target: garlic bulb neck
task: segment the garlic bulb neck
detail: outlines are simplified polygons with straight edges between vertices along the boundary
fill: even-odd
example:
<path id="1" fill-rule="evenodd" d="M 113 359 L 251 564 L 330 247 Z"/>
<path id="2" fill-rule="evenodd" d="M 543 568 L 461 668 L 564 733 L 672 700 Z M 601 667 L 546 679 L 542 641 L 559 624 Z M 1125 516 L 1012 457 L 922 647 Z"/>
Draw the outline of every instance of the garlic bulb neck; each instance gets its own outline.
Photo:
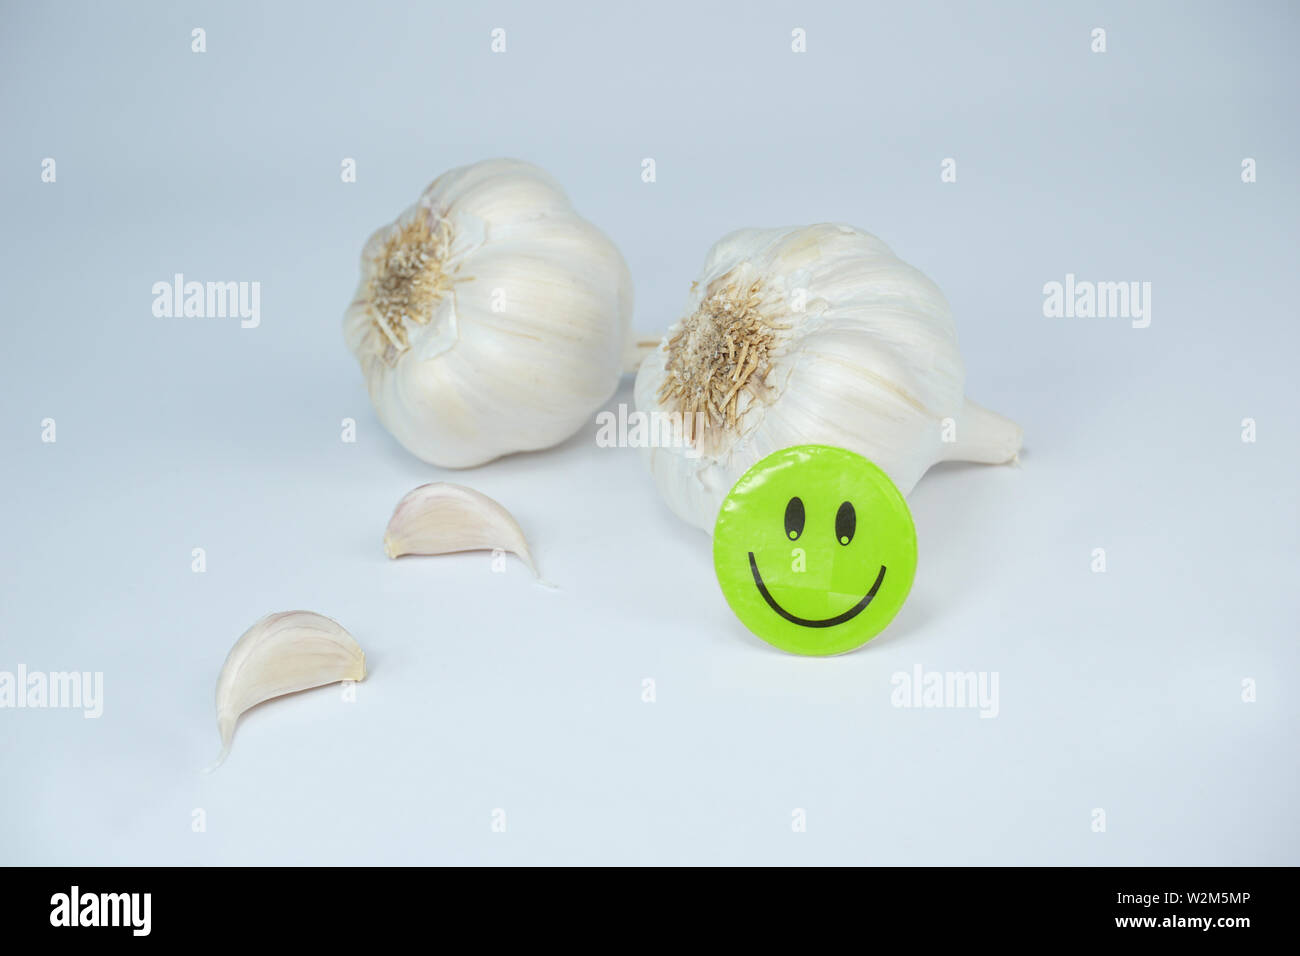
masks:
<path id="1" fill-rule="evenodd" d="M 965 397 L 954 440 L 942 445 L 942 461 L 962 461 L 986 464 L 1000 464 L 1017 462 L 1023 439 L 1022 429 L 1017 424 Z"/>

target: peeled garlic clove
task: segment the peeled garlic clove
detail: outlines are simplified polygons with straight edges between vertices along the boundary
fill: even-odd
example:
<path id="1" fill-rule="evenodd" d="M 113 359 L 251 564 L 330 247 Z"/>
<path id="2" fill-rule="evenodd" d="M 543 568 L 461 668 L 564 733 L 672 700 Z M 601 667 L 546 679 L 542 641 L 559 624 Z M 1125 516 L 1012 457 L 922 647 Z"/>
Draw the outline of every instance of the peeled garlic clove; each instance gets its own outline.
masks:
<path id="1" fill-rule="evenodd" d="M 900 260 L 879 238 L 847 225 L 824 224 L 805 227 L 740 230 L 721 239 L 709 253 L 702 274 L 692 286 L 684 315 L 639 368 L 635 389 L 636 409 L 679 424 L 678 440 L 647 449 L 657 487 L 676 514 L 710 532 L 722 500 L 739 477 L 758 460 L 784 447 L 816 443 L 844 447 L 877 463 L 906 495 L 934 462 L 951 459 L 995 463 L 1014 461 L 1022 444 L 1020 427 L 964 398 L 965 373 L 947 300 L 929 278 Z"/>
<path id="2" fill-rule="evenodd" d="M 450 483 L 438 482 L 419 486 L 401 499 L 388 523 L 384 539 L 385 549 L 390 559 L 409 554 L 432 555 L 471 550 L 501 550 L 513 553 L 521 558 L 535 577 L 539 576 L 521 529 L 511 514 L 496 501 L 470 488 Z"/>
<path id="3" fill-rule="evenodd" d="M 545 171 L 524 162 L 500 158 L 458 168 L 441 175 L 397 221 L 373 234 L 362 253 L 360 284 L 344 320 L 345 340 L 361 365 L 372 402 L 382 423 L 410 452 L 437 466 L 456 468 L 475 466 L 509 453 L 552 447 L 578 431 L 614 392 L 623 371 L 632 310 L 632 283 L 626 264 L 613 242 L 576 213 L 560 186 Z"/>
<path id="4" fill-rule="evenodd" d="M 222 746 L 216 765 L 220 765 L 228 754 L 237 722 L 241 714 L 256 705 L 272 698 L 344 680 L 362 681 L 366 674 L 365 655 L 351 635 L 333 620 L 310 611 L 290 611 L 268 615 L 257 622 L 244 633 L 229 652 L 218 680 L 216 694 L 217 720 Z"/>

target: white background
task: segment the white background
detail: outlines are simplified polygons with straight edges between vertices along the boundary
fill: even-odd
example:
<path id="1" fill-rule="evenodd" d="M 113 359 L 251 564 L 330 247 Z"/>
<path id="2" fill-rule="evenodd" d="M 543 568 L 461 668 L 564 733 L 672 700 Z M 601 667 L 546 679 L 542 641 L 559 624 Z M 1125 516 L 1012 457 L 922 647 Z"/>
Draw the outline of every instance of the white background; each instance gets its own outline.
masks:
<path id="1" fill-rule="evenodd" d="M 1297 8 L 1292 4 L 667 4 L 459 4 L 3 4 L 0 56 L 4 343 L 0 350 L 0 669 L 103 671 L 105 713 L 0 709 L 0 863 L 1297 863 L 1297 528 Z M 708 538 L 667 513 L 636 450 L 596 448 L 594 423 L 561 447 L 449 476 L 407 455 L 378 425 L 340 331 L 363 240 L 447 168 L 501 154 L 544 165 L 624 251 L 636 282 L 638 331 L 654 335 L 676 319 L 709 244 L 732 228 L 845 220 L 875 232 L 945 289 L 958 322 L 973 397 L 1023 424 L 1027 444 L 1020 467 L 942 466 L 911 495 L 922 558 L 911 599 L 889 630 L 861 652 L 830 660 L 793 659 L 760 643 L 733 618 L 714 581 Z M 212 691 L 228 647 L 260 615 L 294 607 L 328 613 L 356 634 L 372 668 L 352 705 L 333 687 L 266 704 L 243 719 L 226 765 L 202 776 L 218 749 Z M 388 562 L 380 538 L 393 504 L 415 484 L 450 477 L 489 493 L 515 512 L 557 593 L 534 586 L 519 563 L 493 575 L 487 554 Z M 262 325 L 151 316 L 153 282 L 187 278 L 262 283 Z M 999 715 L 891 707 L 891 676 L 916 667 L 999 674 Z M 1079 278 L 1152 283 L 1152 323 L 1042 317 L 1043 284 Z M 492 28 L 507 29 L 508 53 L 489 52 Z M 1090 53 L 1092 28 L 1106 28 L 1108 52 Z M 1242 184 L 1242 158 L 1258 160 L 1258 183 Z M 358 182 L 340 182 L 342 158 L 357 159 Z M 40 182 L 42 158 L 57 159 L 57 183 Z M 940 183 L 943 158 L 957 159 L 958 182 Z M 193 27 L 207 29 L 207 53 L 190 52 Z M 793 28 L 807 30 L 807 54 L 790 52 Z M 345 417 L 358 420 L 356 444 L 339 441 Z M 190 572 L 194 547 L 207 549 L 207 573 Z M 657 183 L 640 181 L 642 158 L 657 160 Z M 1257 419 L 1258 442 L 1241 442 L 1244 417 Z M 57 420 L 57 443 L 40 441 L 45 417 Z M 645 677 L 656 680 L 657 703 L 640 701 Z M 493 809 L 506 810 L 507 833 L 491 832 Z"/>

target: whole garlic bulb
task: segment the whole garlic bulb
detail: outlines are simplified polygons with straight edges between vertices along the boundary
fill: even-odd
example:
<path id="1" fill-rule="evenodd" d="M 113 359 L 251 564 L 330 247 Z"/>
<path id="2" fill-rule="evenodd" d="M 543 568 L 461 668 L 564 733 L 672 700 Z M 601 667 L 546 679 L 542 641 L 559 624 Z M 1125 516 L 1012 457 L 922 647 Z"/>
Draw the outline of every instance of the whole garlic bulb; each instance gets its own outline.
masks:
<path id="1" fill-rule="evenodd" d="M 790 445 L 829 444 L 855 451 L 879 465 L 906 495 L 931 465 L 946 458 L 999 464 L 1016 459 L 1022 440 L 1020 427 L 964 398 L 964 369 L 948 304 L 939 289 L 920 272 L 899 260 L 881 240 L 848 225 L 824 224 L 805 227 L 737 230 L 711 249 L 700 277 L 693 283 L 684 316 L 639 367 L 634 397 L 639 412 L 659 414 L 682 440 L 662 441 L 647 450 L 658 487 L 675 514 L 711 533 L 722 499 L 751 464 Z"/>
<path id="2" fill-rule="evenodd" d="M 613 393 L 622 374 L 632 308 L 632 283 L 626 264 L 611 240 L 577 214 L 559 185 L 543 170 L 519 160 L 486 160 L 439 176 L 396 221 L 373 234 L 362 251 L 360 284 L 343 322 L 346 342 L 361 364 L 373 405 L 386 428 L 411 452 L 434 465 L 456 468 L 478 465 L 509 453 L 551 447 L 575 433 Z"/>

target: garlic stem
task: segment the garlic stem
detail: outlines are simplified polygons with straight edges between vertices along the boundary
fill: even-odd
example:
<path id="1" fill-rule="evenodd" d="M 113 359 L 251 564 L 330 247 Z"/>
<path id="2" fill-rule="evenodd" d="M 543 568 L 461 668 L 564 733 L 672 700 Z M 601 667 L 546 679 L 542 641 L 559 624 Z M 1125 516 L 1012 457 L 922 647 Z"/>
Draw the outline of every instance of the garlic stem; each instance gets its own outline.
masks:
<path id="1" fill-rule="evenodd" d="M 941 450 L 941 460 L 997 464 L 1017 461 L 1023 438 L 1022 427 L 966 397 L 961 415 L 956 424 L 956 441 L 944 444 Z"/>

